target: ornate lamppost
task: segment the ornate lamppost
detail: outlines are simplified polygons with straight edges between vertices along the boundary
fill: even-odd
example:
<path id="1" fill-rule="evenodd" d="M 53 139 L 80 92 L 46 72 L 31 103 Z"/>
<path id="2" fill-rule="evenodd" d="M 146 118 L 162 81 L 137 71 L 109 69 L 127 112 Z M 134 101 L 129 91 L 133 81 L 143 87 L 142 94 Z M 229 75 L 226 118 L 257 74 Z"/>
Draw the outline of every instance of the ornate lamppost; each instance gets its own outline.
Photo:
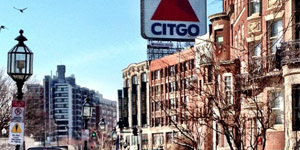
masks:
<path id="1" fill-rule="evenodd" d="M 112 149 L 116 149 L 117 144 L 117 140 L 118 136 L 116 130 L 116 129 L 115 127 L 112 131 L 112 138 L 113 144 L 112 145 Z"/>
<path id="2" fill-rule="evenodd" d="M 103 117 L 99 123 L 100 128 L 102 135 L 102 143 L 101 150 L 103 149 L 104 143 L 104 133 L 106 129 L 106 123 Z"/>
<path id="3" fill-rule="evenodd" d="M 19 30 L 20 35 L 14 39 L 18 41 L 18 44 L 13 47 L 8 53 L 8 55 L 7 74 L 16 82 L 17 86 L 17 98 L 18 100 L 22 100 L 23 96 L 22 88 L 24 84 L 24 83 L 33 73 L 33 54 L 31 50 L 23 43 L 28 40 L 27 39 L 27 38 L 23 36 L 24 30 Z M 20 150 L 20 145 L 16 145 L 16 150 Z"/>
<path id="4" fill-rule="evenodd" d="M 90 101 L 89 97 L 88 96 L 85 100 L 85 103 L 83 105 L 83 111 L 82 116 L 84 120 L 84 129 L 87 130 L 88 128 L 88 121 L 91 119 L 92 115 L 93 106 L 91 102 Z M 85 140 L 84 143 L 84 150 L 87 150 L 87 140 Z"/>

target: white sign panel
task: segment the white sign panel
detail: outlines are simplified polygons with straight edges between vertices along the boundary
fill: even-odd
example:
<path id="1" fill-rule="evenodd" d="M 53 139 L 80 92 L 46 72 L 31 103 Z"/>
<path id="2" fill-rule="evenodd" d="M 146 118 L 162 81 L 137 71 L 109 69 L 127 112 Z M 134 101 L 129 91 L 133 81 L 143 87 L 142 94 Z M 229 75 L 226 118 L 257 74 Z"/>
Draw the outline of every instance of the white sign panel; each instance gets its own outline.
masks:
<path id="1" fill-rule="evenodd" d="M 88 129 L 84 129 L 83 131 L 82 129 L 82 139 L 85 140 L 89 140 L 89 130 Z"/>
<path id="2" fill-rule="evenodd" d="M 206 21 L 207 17 L 206 12 L 206 0 L 141 0 L 142 5 L 141 8 L 141 21 L 142 29 L 141 33 L 143 37 L 147 39 L 176 40 L 194 40 L 198 36 L 206 34 Z"/>
<path id="3" fill-rule="evenodd" d="M 24 120 L 25 103 L 25 101 L 15 100 L 13 101 L 12 102 L 12 106 L 11 121 L 14 122 L 23 122 Z"/>
<path id="4" fill-rule="evenodd" d="M 24 123 L 16 122 L 12 122 L 10 123 L 9 134 L 9 144 L 14 145 L 22 145 L 24 140 Z"/>

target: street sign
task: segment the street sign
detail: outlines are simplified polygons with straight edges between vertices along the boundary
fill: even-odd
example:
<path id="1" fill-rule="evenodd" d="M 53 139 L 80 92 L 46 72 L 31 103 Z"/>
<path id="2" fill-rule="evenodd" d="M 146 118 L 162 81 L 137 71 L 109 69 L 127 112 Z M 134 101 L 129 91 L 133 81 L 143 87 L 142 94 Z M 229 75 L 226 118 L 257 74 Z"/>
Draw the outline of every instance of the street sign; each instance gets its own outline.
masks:
<path id="1" fill-rule="evenodd" d="M 146 39 L 169 40 L 175 40 L 183 41 L 181 40 L 193 41 L 198 36 L 206 34 L 206 21 L 207 17 L 206 10 L 206 0 L 141 0 L 141 33 L 142 37 Z"/>
<path id="2" fill-rule="evenodd" d="M 12 113 L 11 117 L 12 115 L 11 120 L 13 122 L 24 122 L 24 115 L 25 105 L 25 101 L 17 100 L 13 100 L 12 103 L 12 111 L 11 115 Z"/>
<path id="3" fill-rule="evenodd" d="M 14 145 L 22 145 L 24 140 L 24 123 L 18 122 L 12 122 L 10 123 L 9 134 L 9 144 Z"/>
<path id="4" fill-rule="evenodd" d="M 88 129 L 84 129 L 83 131 L 82 129 L 82 139 L 85 140 L 89 140 L 89 130 Z"/>

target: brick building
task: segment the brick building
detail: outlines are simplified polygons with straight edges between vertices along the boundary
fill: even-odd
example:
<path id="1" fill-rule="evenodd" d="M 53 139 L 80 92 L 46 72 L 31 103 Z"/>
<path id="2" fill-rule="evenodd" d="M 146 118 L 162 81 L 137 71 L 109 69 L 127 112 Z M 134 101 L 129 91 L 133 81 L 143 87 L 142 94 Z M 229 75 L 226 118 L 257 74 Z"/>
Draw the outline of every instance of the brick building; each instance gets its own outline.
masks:
<path id="1" fill-rule="evenodd" d="M 190 105 L 191 99 L 193 99 L 193 95 L 189 89 L 190 83 L 193 79 L 195 74 L 194 55 L 193 48 L 190 48 L 174 54 L 157 59 L 150 62 L 150 72 L 149 81 L 150 95 L 149 93 L 150 101 L 150 129 L 151 133 L 150 137 L 151 145 L 149 145 L 150 148 L 155 149 L 163 148 L 166 149 L 172 149 L 173 143 L 182 144 L 179 140 L 178 142 L 176 138 L 180 134 L 175 126 L 175 124 L 180 128 L 183 124 L 184 108 L 189 107 L 186 105 Z"/>
<path id="2" fill-rule="evenodd" d="M 100 123 L 102 118 L 103 118 L 106 124 L 106 131 L 110 132 L 116 127 L 117 119 L 117 102 L 115 101 L 110 100 L 103 98 L 102 94 L 99 94 L 97 91 L 95 95 L 96 96 L 97 96 L 95 103 L 96 111 L 96 126 L 99 127 L 99 123 Z"/>
<path id="3" fill-rule="evenodd" d="M 195 47 L 184 51 L 157 59 L 149 62 L 149 88 L 147 94 L 147 125 L 146 136 L 149 149 L 179 149 L 173 147 L 174 144 L 189 148 L 210 150 L 245 149 L 283 149 L 290 150 L 298 147 L 297 139 L 300 135 L 296 132 L 300 130 L 299 111 L 300 73 L 299 69 L 300 29 L 300 15 L 299 10 L 300 2 L 296 0 L 223 0 L 223 12 L 208 16 L 211 22 L 209 34 L 195 38 Z M 139 71 L 138 66 L 133 65 L 123 70 L 124 85 L 123 100 L 126 95 L 132 95 L 133 84 L 126 79 L 133 80 L 132 75 Z M 134 126 L 134 115 L 129 113 L 135 105 L 129 96 L 128 101 L 127 116 L 122 116 L 123 121 L 128 122 L 128 127 Z M 131 132 L 130 127 L 127 131 Z"/>
<path id="4" fill-rule="evenodd" d="M 265 145 L 265 149 L 293 149 L 296 145 L 296 134 L 295 130 L 299 130 L 298 113 L 298 104 L 299 66 L 298 54 L 299 46 L 299 9 L 299 1 L 293 0 L 289 1 L 275 0 L 268 0 L 264 1 L 258 0 L 223 0 L 223 12 L 208 16 L 212 24 L 210 34 L 210 42 L 212 45 L 213 62 L 209 62 L 215 66 L 218 65 L 218 70 L 214 66 L 213 73 L 214 86 L 220 90 L 226 95 L 227 91 L 230 93 L 225 99 L 229 97 L 233 107 L 239 105 L 239 112 L 241 117 L 245 117 L 244 127 L 245 133 L 241 139 L 244 148 L 254 148 L 262 149 Z M 233 135 L 228 138 L 223 134 L 213 131 L 213 149 L 230 149 L 228 139 L 232 140 L 238 137 L 236 132 L 240 130 L 234 128 L 227 130 L 220 128 L 220 123 L 213 121 L 213 128 L 218 131 L 222 132 L 229 131 Z M 258 116 L 253 110 L 257 110 L 262 113 Z M 195 47 L 197 48 L 197 44 L 203 43 L 203 40 L 199 40 Z M 236 143 L 232 143 L 233 147 L 237 147 Z M 266 138 L 262 137 L 265 133 Z"/>
<path id="5" fill-rule="evenodd" d="M 119 124 L 118 133 L 120 136 L 120 144 L 121 148 L 131 147 L 129 149 L 136 149 L 141 144 L 137 142 L 142 140 L 141 149 L 161 149 L 159 148 L 169 149 L 172 147 L 172 143 L 177 142 L 178 144 L 182 144 L 174 138 L 180 134 L 171 122 L 176 122 L 183 118 L 178 114 L 170 114 L 169 111 L 174 111 L 183 112 L 182 105 L 190 105 L 189 100 L 194 96 L 188 91 L 189 82 L 193 79 L 195 72 L 193 48 L 189 48 L 181 52 L 150 61 L 146 61 L 139 63 L 130 65 L 121 72 L 123 72 L 124 88 L 118 91 L 119 99 Z M 134 127 L 138 127 L 138 135 L 134 137 L 133 132 Z"/>

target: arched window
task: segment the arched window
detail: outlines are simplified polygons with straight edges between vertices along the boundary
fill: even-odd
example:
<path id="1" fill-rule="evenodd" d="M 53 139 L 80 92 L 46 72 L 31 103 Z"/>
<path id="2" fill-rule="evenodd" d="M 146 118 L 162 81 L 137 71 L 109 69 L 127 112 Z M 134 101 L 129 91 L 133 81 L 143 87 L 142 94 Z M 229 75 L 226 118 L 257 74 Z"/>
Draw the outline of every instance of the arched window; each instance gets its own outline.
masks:
<path id="1" fill-rule="evenodd" d="M 147 78 L 146 73 L 142 73 L 141 76 L 141 81 L 143 82 L 147 82 Z"/>
<path id="2" fill-rule="evenodd" d="M 133 84 L 137 85 L 138 83 L 137 76 L 135 74 L 132 78 L 132 84 Z"/>

